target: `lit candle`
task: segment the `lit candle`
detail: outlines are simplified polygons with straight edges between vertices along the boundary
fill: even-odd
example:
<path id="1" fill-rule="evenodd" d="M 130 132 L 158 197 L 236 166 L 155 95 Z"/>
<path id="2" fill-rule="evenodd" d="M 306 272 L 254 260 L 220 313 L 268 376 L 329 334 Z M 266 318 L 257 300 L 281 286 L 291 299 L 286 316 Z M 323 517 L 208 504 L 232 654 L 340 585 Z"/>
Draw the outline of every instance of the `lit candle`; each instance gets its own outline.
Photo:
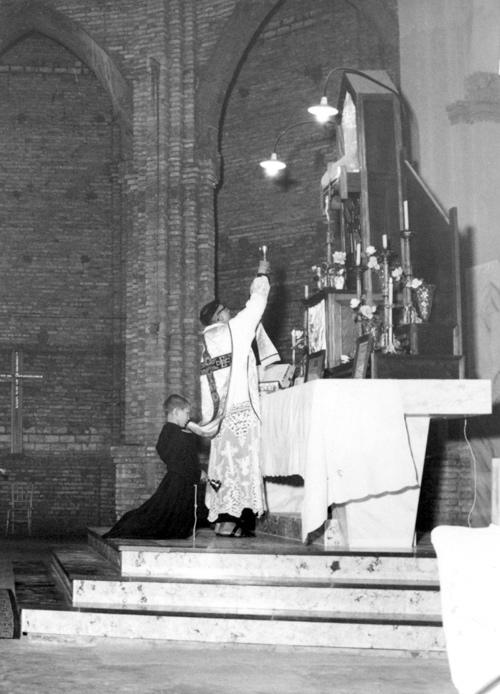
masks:
<path id="1" fill-rule="evenodd" d="M 382 237 L 382 246 L 385 251 L 387 248 L 387 244 L 388 240 L 387 238 L 387 234 L 383 234 Z"/>
<path id="2" fill-rule="evenodd" d="M 361 263 L 361 245 L 362 244 L 358 243 L 356 245 L 356 266 L 359 266 Z"/>
<path id="3" fill-rule="evenodd" d="M 408 201 L 404 199 L 403 206 L 403 226 L 404 230 L 408 230 L 409 228 L 408 206 Z"/>

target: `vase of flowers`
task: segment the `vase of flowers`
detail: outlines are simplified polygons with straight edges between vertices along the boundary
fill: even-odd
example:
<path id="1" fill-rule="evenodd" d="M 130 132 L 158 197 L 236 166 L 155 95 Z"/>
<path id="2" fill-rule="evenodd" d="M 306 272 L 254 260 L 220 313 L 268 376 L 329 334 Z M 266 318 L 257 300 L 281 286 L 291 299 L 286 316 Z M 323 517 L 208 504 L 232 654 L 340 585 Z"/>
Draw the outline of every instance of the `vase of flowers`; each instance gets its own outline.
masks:
<path id="1" fill-rule="evenodd" d="M 343 290 L 345 286 L 345 276 L 343 275 L 337 275 L 333 277 L 333 285 L 336 290 Z"/>
<path id="2" fill-rule="evenodd" d="M 332 287 L 339 291 L 344 290 L 346 279 L 346 253 L 342 251 L 334 251 L 331 263 L 324 262 L 319 265 L 312 266 L 313 276 L 318 289 L 326 287 Z"/>
<path id="3" fill-rule="evenodd" d="M 352 298 L 349 305 L 355 314 L 355 322 L 359 324 L 361 329 L 361 334 L 370 334 L 372 337 L 374 349 L 379 349 L 381 345 L 382 329 L 382 318 L 378 311 L 378 306 L 367 304 L 365 298 Z"/>

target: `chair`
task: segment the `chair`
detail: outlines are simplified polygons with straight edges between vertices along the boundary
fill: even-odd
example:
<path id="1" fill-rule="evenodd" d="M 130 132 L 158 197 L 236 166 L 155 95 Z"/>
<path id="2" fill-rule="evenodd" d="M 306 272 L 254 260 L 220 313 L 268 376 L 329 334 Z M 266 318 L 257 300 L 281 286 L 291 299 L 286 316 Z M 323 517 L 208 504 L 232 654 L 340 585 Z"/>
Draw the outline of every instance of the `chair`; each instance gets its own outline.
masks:
<path id="1" fill-rule="evenodd" d="M 26 482 L 12 482 L 10 486 L 10 496 L 7 508 L 6 525 L 5 535 L 9 535 L 9 525 L 12 535 L 14 533 L 16 524 L 24 524 L 27 526 L 28 534 L 31 535 L 32 510 L 33 494 L 33 484 Z"/>

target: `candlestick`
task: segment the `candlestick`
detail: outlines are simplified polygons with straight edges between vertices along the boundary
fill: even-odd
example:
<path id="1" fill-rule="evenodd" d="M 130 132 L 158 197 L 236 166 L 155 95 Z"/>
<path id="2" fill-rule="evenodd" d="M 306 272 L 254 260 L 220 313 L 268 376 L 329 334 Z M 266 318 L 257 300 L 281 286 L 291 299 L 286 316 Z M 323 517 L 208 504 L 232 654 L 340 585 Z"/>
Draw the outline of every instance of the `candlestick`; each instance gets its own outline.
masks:
<path id="1" fill-rule="evenodd" d="M 387 234 L 383 234 L 382 237 L 382 246 L 385 251 L 387 248 L 388 239 L 387 238 Z"/>
<path id="2" fill-rule="evenodd" d="M 403 230 L 401 233 L 401 249 L 402 267 L 405 278 L 405 282 L 403 288 L 403 310 L 402 323 L 407 324 L 415 322 L 415 310 L 413 305 L 411 285 L 412 275 L 412 269 L 410 243 L 410 238 L 413 233 L 409 230 Z"/>
<path id="3" fill-rule="evenodd" d="M 408 201 L 404 199 L 403 204 L 403 226 L 404 230 L 408 230 L 409 228 L 408 206 Z"/>
<path id="4" fill-rule="evenodd" d="M 362 244 L 358 243 L 356 245 L 356 266 L 360 266 L 361 262 L 361 245 Z"/>
<path id="5" fill-rule="evenodd" d="M 359 301 L 360 299 L 361 301 L 362 293 L 362 269 L 359 265 L 356 269 L 356 295 Z"/>

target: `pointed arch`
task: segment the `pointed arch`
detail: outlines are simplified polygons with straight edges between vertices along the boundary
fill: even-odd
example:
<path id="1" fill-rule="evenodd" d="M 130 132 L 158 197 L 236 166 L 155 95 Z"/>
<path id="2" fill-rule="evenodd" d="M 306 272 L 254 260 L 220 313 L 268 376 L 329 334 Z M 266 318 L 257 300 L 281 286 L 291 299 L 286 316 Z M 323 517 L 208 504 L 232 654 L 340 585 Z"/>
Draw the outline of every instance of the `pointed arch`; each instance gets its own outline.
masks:
<path id="1" fill-rule="evenodd" d="M 32 32 L 37 32 L 51 38 L 70 50 L 93 71 L 110 98 L 114 109 L 126 127 L 130 128 L 131 118 L 131 100 L 130 87 L 113 60 L 106 52 L 83 28 L 80 24 L 59 11 L 35 0 L 26 0 L 0 12 L 0 55 L 25 36 Z"/>
<path id="2" fill-rule="evenodd" d="M 214 47 L 211 56 L 202 73 L 196 95 L 196 104 L 197 130 L 199 154 L 201 159 L 216 161 L 218 156 L 219 127 L 226 99 L 241 65 L 260 30 L 287 0 L 239 0 L 221 32 L 221 37 Z M 399 36 L 397 13 L 388 11 L 386 0 L 345 0 L 369 21 L 378 33 L 382 41 L 390 45 L 398 42 Z"/>
<path id="3" fill-rule="evenodd" d="M 196 107 L 198 148 L 200 159 L 217 161 L 218 153 L 219 126 L 225 102 L 231 86 L 247 53 L 260 29 L 286 0 L 254 0 L 250 2 L 238 2 L 226 23 L 212 54 L 202 73 L 196 95 Z"/>

